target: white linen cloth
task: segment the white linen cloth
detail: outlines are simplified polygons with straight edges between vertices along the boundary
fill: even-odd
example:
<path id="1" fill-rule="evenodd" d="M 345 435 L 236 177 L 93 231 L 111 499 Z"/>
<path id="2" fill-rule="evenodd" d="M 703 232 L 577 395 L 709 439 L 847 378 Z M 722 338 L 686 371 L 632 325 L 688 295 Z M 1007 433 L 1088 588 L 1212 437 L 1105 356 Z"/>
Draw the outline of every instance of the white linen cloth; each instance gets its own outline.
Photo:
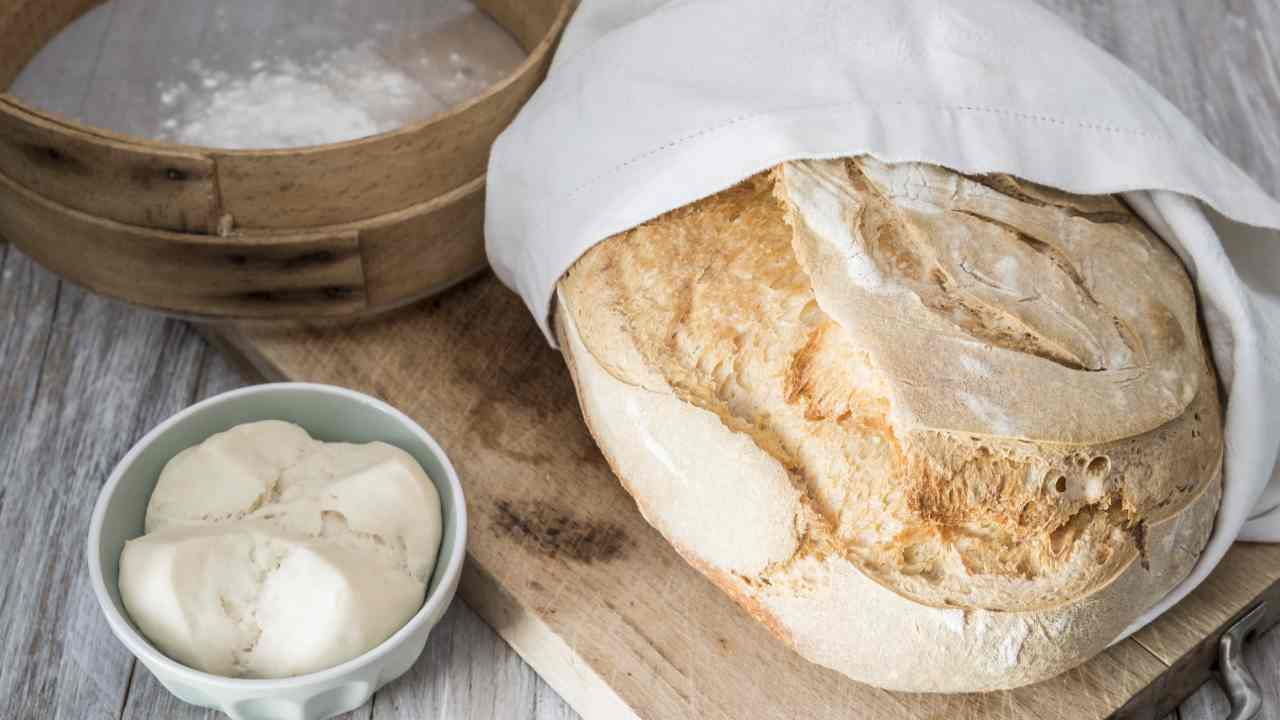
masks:
<path id="1" fill-rule="evenodd" d="M 592 244 L 785 160 L 871 153 L 887 161 L 926 161 L 969 173 L 1003 172 L 1078 193 L 1124 193 L 1127 200 L 1181 256 L 1197 287 L 1213 353 L 1227 395 L 1225 491 L 1213 535 L 1192 574 L 1124 633 L 1145 625 L 1201 582 L 1235 540 L 1280 541 L 1280 356 L 1280 205 L 1213 147 L 1190 122 L 1137 75 L 1031 0 L 584 0 L 568 28 L 546 81 L 494 146 L 489 168 L 486 227 L 487 251 L 498 276 L 521 295 L 550 341 L 549 320 L 556 281 Z"/>

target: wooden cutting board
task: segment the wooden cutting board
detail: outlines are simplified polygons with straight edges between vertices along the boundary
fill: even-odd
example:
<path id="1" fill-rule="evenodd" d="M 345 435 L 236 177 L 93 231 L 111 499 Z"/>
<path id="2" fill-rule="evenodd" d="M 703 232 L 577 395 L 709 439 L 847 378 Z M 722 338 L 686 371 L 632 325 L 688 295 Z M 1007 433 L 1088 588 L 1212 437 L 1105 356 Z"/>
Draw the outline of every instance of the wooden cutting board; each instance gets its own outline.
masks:
<path id="1" fill-rule="evenodd" d="M 1085 720 L 1104 717 L 1161 718 L 1209 677 L 1218 635 L 1237 617 L 1267 596 L 1273 609 L 1262 627 L 1276 624 L 1280 602 L 1280 546 L 1238 544 L 1203 586 L 1153 625 L 1059 678 L 1015 691 L 951 696 L 892 693 L 860 684 L 804 661 L 776 640 L 681 559 L 642 518 L 611 472 L 583 425 L 571 381 L 558 353 L 549 348 L 517 298 L 487 273 L 433 300 L 354 327 L 219 327 L 209 334 L 268 378 L 331 383 L 377 395 L 410 414 L 440 441 L 457 466 L 469 501 L 469 557 L 461 587 L 462 598 L 485 619 L 587 720 L 625 718 L 1020 718 Z M 892 637 L 868 638 L 868 642 L 894 642 Z"/>

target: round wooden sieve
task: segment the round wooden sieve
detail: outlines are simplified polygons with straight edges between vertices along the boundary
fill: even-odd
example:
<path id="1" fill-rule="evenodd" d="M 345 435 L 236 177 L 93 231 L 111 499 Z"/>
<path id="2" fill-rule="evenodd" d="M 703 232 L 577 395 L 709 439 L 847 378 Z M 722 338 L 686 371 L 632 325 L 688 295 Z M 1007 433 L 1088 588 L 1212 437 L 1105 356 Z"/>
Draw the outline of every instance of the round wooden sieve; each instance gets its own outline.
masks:
<path id="1" fill-rule="evenodd" d="M 404 304 L 474 273 L 485 265 L 482 236 L 484 177 L 490 146 L 544 77 L 553 49 L 571 11 L 572 0 L 476 0 L 476 5 L 511 33 L 530 55 L 511 75 L 462 105 L 401 129 L 349 142 L 284 150 L 227 150 L 176 145 L 130 137 L 73 122 L 32 107 L 7 94 L 0 94 L 0 234 L 47 268 L 103 294 L 164 311 L 207 318 L 327 318 L 357 315 Z M 45 42 L 100 0 L 0 0 L 0 87 L 7 87 Z"/>

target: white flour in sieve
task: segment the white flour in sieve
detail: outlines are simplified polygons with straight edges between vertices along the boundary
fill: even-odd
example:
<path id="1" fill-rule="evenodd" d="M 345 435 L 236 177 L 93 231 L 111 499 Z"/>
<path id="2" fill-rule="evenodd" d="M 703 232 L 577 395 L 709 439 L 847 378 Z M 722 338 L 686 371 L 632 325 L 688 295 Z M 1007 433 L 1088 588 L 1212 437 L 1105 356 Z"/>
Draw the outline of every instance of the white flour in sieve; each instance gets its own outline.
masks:
<path id="1" fill-rule="evenodd" d="M 207 147 L 249 149 L 286 148 L 354 140 L 416 122 L 477 96 L 509 74 L 526 56 L 516 39 L 468 0 L 219 0 L 108 0 L 75 21 L 49 45 L 101 46 L 87 98 L 78 104 L 69 100 L 52 109 L 89 124 L 127 134 Z M 43 105 L 52 98 L 42 86 L 15 83 L 17 95 Z M 44 63 L 42 51 L 31 64 Z"/>
<path id="2" fill-rule="evenodd" d="M 287 58 L 254 60 L 244 74 L 208 69 L 196 59 L 186 67 L 193 78 L 161 86 L 159 98 L 166 111 L 160 127 L 160 138 L 186 144 L 225 148 L 283 148 L 338 142 L 390 131 L 410 121 L 424 118 L 453 105 L 444 98 L 478 95 L 502 74 L 479 68 L 458 52 L 450 52 L 444 68 L 432 67 L 429 62 L 419 62 L 422 71 L 411 75 L 386 61 L 369 42 L 352 48 L 341 49 L 300 62 Z"/>

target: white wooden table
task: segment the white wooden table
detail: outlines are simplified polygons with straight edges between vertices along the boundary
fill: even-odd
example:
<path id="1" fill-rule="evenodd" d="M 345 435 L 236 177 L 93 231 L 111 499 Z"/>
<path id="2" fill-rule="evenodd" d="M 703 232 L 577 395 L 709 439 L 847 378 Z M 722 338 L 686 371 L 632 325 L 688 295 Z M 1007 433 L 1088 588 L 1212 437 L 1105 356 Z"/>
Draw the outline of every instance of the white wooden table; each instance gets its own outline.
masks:
<path id="1" fill-rule="evenodd" d="M 92 505 L 110 467 L 149 427 L 195 400 L 253 381 L 239 374 L 188 325 L 97 297 L 53 276 L 7 244 L 0 244 L 0 718 L 186 718 L 212 715 L 174 700 L 111 636 L 90 592 L 82 548 Z M 1136 69 L 1201 126 L 1208 137 L 1274 195 L 1280 195 L 1280 0 L 1039 0 Z M 356 718 L 568 718 L 576 715 L 470 610 L 458 602 L 437 629 L 420 663 L 350 716 Z M 147 0 L 153 11 L 87 22 L 17 81 L 16 91 L 50 109 L 77 117 L 105 117 L 119 111 L 122 96 L 112 90 L 117 79 L 96 73 L 105 53 L 130 51 L 121 35 L 146 32 L 148 19 L 191 1 Z M 1280 718 L 1280 632 L 1274 631 L 1255 640 L 1245 653 L 1267 696 L 1262 718 Z M 1181 706 L 1180 720 L 1224 718 L 1228 708 L 1222 691 L 1212 682 Z"/>

